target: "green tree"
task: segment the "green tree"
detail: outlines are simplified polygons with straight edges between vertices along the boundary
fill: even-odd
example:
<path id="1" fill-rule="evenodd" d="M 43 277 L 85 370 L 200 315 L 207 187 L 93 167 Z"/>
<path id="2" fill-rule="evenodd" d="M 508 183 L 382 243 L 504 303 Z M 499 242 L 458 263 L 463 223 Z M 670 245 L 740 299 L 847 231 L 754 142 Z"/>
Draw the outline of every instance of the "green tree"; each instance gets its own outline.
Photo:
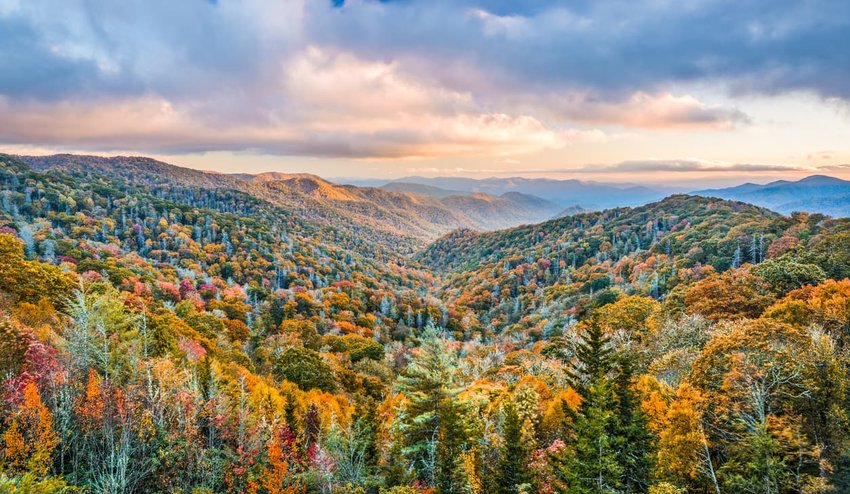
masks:
<path id="1" fill-rule="evenodd" d="M 584 333 L 576 349 L 576 362 L 570 371 L 571 383 L 583 400 L 574 420 L 574 434 L 569 448 L 564 452 L 566 458 L 560 469 L 561 476 L 571 493 L 599 493 L 616 492 L 621 486 L 621 477 L 624 470 L 618 454 L 622 446 L 623 438 L 617 436 L 618 426 L 618 401 L 610 377 L 614 369 L 614 358 L 609 338 L 595 318 L 581 325 Z"/>
<path id="2" fill-rule="evenodd" d="M 336 388 L 336 384 L 333 371 L 318 352 L 302 347 L 289 347 L 276 360 L 274 364 L 274 373 L 277 378 L 288 380 L 298 385 L 304 391 L 317 388 L 323 391 L 332 391 Z"/>
<path id="3" fill-rule="evenodd" d="M 466 448 L 468 439 L 468 434 L 462 406 L 451 398 L 445 398 L 441 403 L 438 411 L 439 431 L 435 454 L 435 483 L 436 491 L 440 494 L 458 494 L 465 493 L 466 484 L 466 475 L 463 468 L 463 458 L 462 454 Z"/>
<path id="4" fill-rule="evenodd" d="M 567 459 L 561 471 L 562 478 L 568 487 L 568 492 L 578 494 L 596 494 L 620 492 L 622 485 L 621 478 L 625 470 L 620 461 L 619 452 L 623 445 L 623 438 L 613 434 L 617 430 L 616 395 L 609 379 L 601 379 L 586 387 L 585 397 L 575 422 L 574 435 L 570 450 L 566 451 Z"/>
<path id="5" fill-rule="evenodd" d="M 757 265 L 752 268 L 753 273 L 765 279 L 776 293 L 780 294 L 809 285 L 817 285 L 826 279 L 826 273 L 818 265 L 803 263 L 789 257 L 782 257 L 777 259 L 769 259 Z"/>
<path id="6" fill-rule="evenodd" d="M 415 352 L 411 361 L 398 378 L 398 389 L 407 397 L 406 404 L 400 414 L 401 428 L 404 439 L 403 453 L 416 473 L 418 479 L 434 486 L 436 478 L 435 454 L 440 431 L 441 408 L 446 406 L 456 395 L 459 390 L 455 388 L 455 376 L 457 365 L 457 353 L 436 327 L 429 325 L 423 332 L 420 346 Z"/>
<path id="7" fill-rule="evenodd" d="M 599 381 L 607 379 L 614 366 L 614 356 L 609 337 L 597 320 L 592 319 L 580 325 L 579 331 L 583 331 L 582 337 L 575 349 L 575 361 L 573 366 L 568 372 L 572 387 L 583 399 L 590 396 L 590 386 Z"/>
<path id="8" fill-rule="evenodd" d="M 72 368 L 82 375 L 91 368 L 96 368 L 105 379 L 112 380 L 125 378 L 138 371 L 137 363 L 144 353 L 145 340 L 139 334 L 140 320 L 139 315 L 128 310 L 124 303 L 125 295 L 111 285 L 105 284 L 81 285 L 68 302 L 68 314 L 71 318 L 71 324 L 65 333 L 66 345 Z"/>
<path id="9" fill-rule="evenodd" d="M 614 382 L 614 387 L 616 395 L 618 417 L 616 423 L 619 429 L 617 433 L 620 438 L 622 445 L 618 455 L 623 471 L 622 475 L 623 491 L 629 493 L 647 492 L 650 473 L 652 466 L 651 458 L 654 438 L 647 426 L 647 418 L 641 407 L 633 386 L 634 377 L 631 363 L 634 357 L 626 354 L 617 359 L 617 373 Z"/>
<path id="10" fill-rule="evenodd" d="M 651 464 L 649 458 L 652 451 L 652 438 L 647 428 L 647 422 L 633 388 L 633 376 L 630 354 L 614 354 L 609 337 L 595 318 L 582 324 L 583 336 L 576 348 L 576 360 L 570 374 L 573 386 L 583 400 L 575 416 L 572 440 L 561 469 L 562 479 L 573 493 L 647 492 Z"/>
<path id="11" fill-rule="evenodd" d="M 503 444 L 499 453 L 499 465 L 497 477 L 499 492 L 503 494 L 517 494 L 518 486 L 529 481 L 529 471 L 527 467 L 527 459 L 530 452 L 526 450 L 523 440 L 522 425 L 515 404 L 511 401 L 507 401 L 502 408 L 503 417 L 502 430 Z"/>

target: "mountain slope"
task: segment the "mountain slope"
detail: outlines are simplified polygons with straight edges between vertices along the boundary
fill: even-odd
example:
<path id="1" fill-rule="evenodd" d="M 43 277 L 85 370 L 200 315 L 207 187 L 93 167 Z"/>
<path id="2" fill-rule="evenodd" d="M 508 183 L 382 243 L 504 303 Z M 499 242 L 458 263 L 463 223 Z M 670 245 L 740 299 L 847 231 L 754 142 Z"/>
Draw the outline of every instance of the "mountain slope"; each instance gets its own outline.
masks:
<path id="1" fill-rule="evenodd" d="M 795 182 L 783 180 L 773 182 L 763 185 L 749 183 L 734 187 L 719 189 L 709 189 L 692 192 L 696 195 L 717 197 L 747 202 L 771 209 L 784 214 L 789 214 L 796 211 L 803 211 L 821 213 L 836 217 L 845 217 L 850 216 L 850 182 L 832 177 L 820 175 L 814 175 Z"/>
<path id="2" fill-rule="evenodd" d="M 414 258 L 436 272 L 447 272 L 441 294 L 447 302 L 475 309 L 477 318 L 490 327 L 503 329 L 524 320 L 526 326 L 541 321 L 566 323 L 571 315 L 608 290 L 661 297 L 684 280 L 700 277 L 708 272 L 725 270 L 734 265 L 763 260 L 772 242 L 784 235 L 793 221 L 771 211 L 744 203 L 693 196 L 676 195 L 644 206 L 585 213 L 495 232 L 455 231 L 436 241 Z"/>
<path id="3" fill-rule="evenodd" d="M 11 157 L 0 155 L 0 177 L 6 200 L 4 210 L 0 212 L 0 225 L 18 232 L 27 242 L 27 249 L 41 258 L 74 264 L 82 273 L 89 270 L 112 279 L 116 283 L 131 283 L 135 280 L 153 281 L 178 277 L 202 280 L 218 275 L 229 284 L 253 284 L 259 289 L 319 289 L 356 275 L 374 277 L 373 288 L 388 283 L 396 287 L 417 285 L 422 275 L 414 275 L 406 281 L 405 269 L 392 272 L 408 261 L 390 251 L 383 251 L 357 237 L 349 237 L 303 218 L 291 211 L 237 190 L 213 189 L 190 189 L 161 185 L 142 186 L 110 176 L 76 175 L 54 169 L 47 173 L 33 171 L 25 164 Z"/>
<path id="4" fill-rule="evenodd" d="M 464 193 L 460 191 L 441 188 L 423 184 L 403 182 L 391 182 L 380 186 L 381 189 L 398 192 L 407 192 L 422 195 L 437 197 L 445 197 L 455 195 L 463 195 Z"/>
<path id="5" fill-rule="evenodd" d="M 422 444 L 435 461 L 459 474 L 456 492 L 464 492 L 474 474 L 481 492 L 494 492 L 524 464 L 531 482 L 544 486 L 588 444 L 596 452 L 599 427 L 582 426 L 592 410 L 629 421 L 612 429 L 617 441 L 601 445 L 613 459 L 619 444 L 640 440 L 623 463 L 680 454 L 681 437 L 692 438 L 715 462 L 722 492 L 738 492 L 744 480 L 757 492 L 765 478 L 745 461 L 756 445 L 783 483 L 778 492 L 797 492 L 800 485 L 830 486 L 822 465 L 843 465 L 850 437 L 839 414 L 817 414 L 818 410 L 841 410 L 848 402 L 847 311 L 850 301 L 850 221 L 803 214 L 786 217 L 755 206 L 714 198 L 675 196 L 644 206 L 581 214 L 496 232 L 454 231 L 418 255 L 433 271 L 391 250 L 381 251 L 365 231 L 324 223 L 345 209 L 340 221 L 375 221 L 376 208 L 387 216 L 430 204 L 424 196 L 334 185 L 307 175 L 239 179 L 236 186 L 275 197 L 275 203 L 236 189 L 180 185 L 157 176 L 182 177 L 184 172 L 153 163 L 154 173 L 142 163 L 105 175 L 55 170 L 42 173 L 11 157 L 0 156 L 0 366 L 4 379 L 0 492 L 65 492 L 66 483 L 97 491 L 112 479 L 110 459 L 138 474 L 128 492 L 315 492 L 423 491 L 408 475 L 420 461 L 407 455 Z M 779 426 L 753 436 L 748 431 L 753 391 L 763 390 L 764 375 L 770 379 L 764 423 Z M 279 205 L 300 202 L 326 207 L 310 220 L 303 210 Z M 185 182 L 214 183 L 216 176 L 184 176 Z M 711 481 L 701 476 L 688 491 L 703 492 Z M 818 452 L 825 431 L 837 447 Z M 354 486 L 347 467 L 359 462 Z M 700 420 L 666 420 L 677 414 Z"/>
<path id="6" fill-rule="evenodd" d="M 140 186 L 173 188 L 178 187 L 190 188 L 235 190 L 284 208 L 307 221 L 363 242 L 374 242 L 383 248 L 409 254 L 449 231 L 458 228 L 495 229 L 543 220 L 553 215 L 556 208 L 547 202 L 522 196 L 496 197 L 479 194 L 464 196 L 437 197 L 407 192 L 334 184 L 314 175 L 304 174 L 266 173 L 255 175 L 229 175 L 184 168 L 143 157 L 101 157 L 62 154 L 50 156 L 22 156 L 17 158 L 37 171 L 51 171 L 91 177 L 110 177 Z"/>

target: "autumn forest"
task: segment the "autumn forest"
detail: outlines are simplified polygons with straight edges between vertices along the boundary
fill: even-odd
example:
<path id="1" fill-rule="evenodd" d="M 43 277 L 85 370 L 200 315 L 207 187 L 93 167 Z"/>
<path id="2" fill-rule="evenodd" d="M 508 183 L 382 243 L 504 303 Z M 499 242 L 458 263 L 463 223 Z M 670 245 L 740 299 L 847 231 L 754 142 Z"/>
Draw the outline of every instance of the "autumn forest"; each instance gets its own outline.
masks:
<path id="1" fill-rule="evenodd" d="M 0 163 L 0 346 L 0 493 L 335 493 L 360 494 L 537 493 L 842 493 L 850 488 L 850 222 L 815 214 L 782 215 L 740 202 L 680 195 L 643 206 L 569 215 L 541 223 L 488 232 L 454 229 L 433 221 L 421 229 L 447 232 L 433 243 L 402 225 L 400 209 L 380 209 L 388 220 L 376 226 L 374 203 L 341 199 L 307 177 L 260 184 L 177 168 L 116 161 L 100 167 L 69 156 L 44 163 L 5 155 Z M 410 195 L 387 191 L 394 203 Z"/>

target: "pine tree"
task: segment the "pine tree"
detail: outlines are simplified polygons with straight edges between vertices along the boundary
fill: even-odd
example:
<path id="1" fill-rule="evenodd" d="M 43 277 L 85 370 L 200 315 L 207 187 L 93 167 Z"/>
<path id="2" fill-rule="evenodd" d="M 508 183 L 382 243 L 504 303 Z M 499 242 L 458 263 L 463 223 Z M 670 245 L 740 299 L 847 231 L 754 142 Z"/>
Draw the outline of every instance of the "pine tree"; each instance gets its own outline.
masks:
<path id="1" fill-rule="evenodd" d="M 503 444 L 499 455 L 498 486 L 500 494 L 517 494 L 519 485 L 528 482 L 528 471 L 526 464 L 529 451 L 524 447 L 522 439 L 522 425 L 514 403 L 509 401 L 503 406 L 503 424 L 502 428 Z"/>
<path id="2" fill-rule="evenodd" d="M 571 385 L 576 392 L 584 399 L 588 398 L 590 384 L 608 378 L 608 374 L 613 370 L 613 351 L 610 345 L 610 338 L 605 334 L 604 330 L 595 317 L 589 321 L 584 330 L 584 335 L 575 350 L 576 365 L 568 371 Z"/>
<path id="3" fill-rule="evenodd" d="M 311 446 L 315 443 L 319 436 L 321 427 L 319 415 L 319 410 L 315 403 L 310 403 L 304 415 L 303 423 L 304 425 L 304 449 L 309 450 Z"/>
<path id="4" fill-rule="evenodd" d="M 435 482 L 436 492 L 440 494 L 459 494 L 464 493 L 467 485 L 462 453 L 464 452 L 467 440 L 467 433 L 461 407 L 449 397 L 441 402 L 438 413 L 439 417 L 439 431 L 435 454 L 436 468 Z"/>
<path id="5" fill-rule="evenodd" d="M 649 477 L 652 465 L 651 458 L 653 438 L 647 426 L 647 419 L 639 404 L 639 400 L 633 389 L 633 373 L 630 355 L 623 355 L 618 360 L 617 376 L 614 382 L 617 399 L 617 425 L 619 429 L 616 433 L 621 439 L 622 447 L 619 453 L 618 463 L 623 467 L 622 479 L 623 491 L 627 493 L 647 492 L 649 482 Z"/>
<path id="6" fill-rule="evenodd" d="M 412 360 L 399 378 L 399 389 L 407 398 L 407 403 L 401 415 L 401 427 L 405 445 L 402 451 L 416 472 L 418 479 L 432 485 L 435 479 L 434 450 L 440 432 L 441 408 L 459 392 L 454 387 L 454 379 L 457 362 L 457 356 L 435 326 L 429 325 L 423 332 L 421 345 Z"/>
<path id="7" fill-rule="evenodd" d="M 619 492 L 624 468 L 620 463 L 619 452 L 623 445 L 622 438 L 613 433 L 618 429 L 616 409 L 616 397 L 611 382 L 605 377 L 586 387 L 587 394 L 575 422 L 575 435 L 561 471 L 561 477 L 568 487 L 568 492 L 578 494 L 597 494 Z"/>
<path id="8" fill-rule="evenodd" d="M 286 430 L 294 437 L 299 438 L 303 435 L 297 417 L 297 399 L 295 395 L 292 391 L 288 391 L 285 395 L 284 418 Z"/>
<path id="9" fill-rule="evenodd" d="M 201 397 L 204 403 L 204 407 L 199 414 L 199 427 L 204 438 L 206 438 L 208 447 L 213 447 L 215 439 L 215 428 L 211 419 L 211 413 L 210 402 L 213 398 L 214 386 L 211 362 L 209 355 L 205 355 L 203 359 L 198 364 L 198 384 Z"/>
<path id="10" fill-rule="evenodd" d="M 573 415 L 574 426 L 567 457 L 560 467 L 562 479 L 569 487 L 569 491 L 577 493 L 646 492 L 650 467 L 651 437 L 646 426 L 646 421 L 632 388 L 633 374 L 628 356 L 614 354 L 603 328 L 594 317 L 585 325 L 583 337 L 576 349 L 576 362 L 569 374 L 574 388 L 582 399 L 580 409 Z"/>
<path id="11" fill-rule="evenodd" d="M 372 468 L 376 466 L 378 458 L 377 431 L 380 429 L 379 419 L 377 413 L 377 404 L 373 398 L 367 396 L 356 403 L 356 407 L 353 419 L 363 424 L 363 439 L 365 443 L 365 460 L 367 467 Z"/>

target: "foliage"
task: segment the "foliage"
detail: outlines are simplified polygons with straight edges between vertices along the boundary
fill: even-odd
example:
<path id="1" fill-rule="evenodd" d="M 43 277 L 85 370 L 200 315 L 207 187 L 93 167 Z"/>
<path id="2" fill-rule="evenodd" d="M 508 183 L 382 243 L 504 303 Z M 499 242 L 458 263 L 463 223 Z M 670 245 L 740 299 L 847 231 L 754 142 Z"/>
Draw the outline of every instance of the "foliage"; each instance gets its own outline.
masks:
<path id="1" fill-rule="evenodd" d="M 333 391 L 336 386 L 333 371 L 324 361 L 319 353 L 306 348 L 296 347 L 290 347 L 276 360 L 274 371 L 276 377 L 290 381 L 296 384 L 303 390 L 319 389 L 323 391 Z"/>
<path id="2" fill-rule="evenodd" d="M 619 492 L 684 493 L 749 492 L 844 492 L 850 490 L 850 280 L 847 275 L 849 221 L 803 214 L 786 217 L 740 203 L 678 195 L 643 207 L 585 213 L 503 231 L 450 233 L 411 258 L 409 252 L 440 229 L 393 237 L 412 217 L 393 218 L 352 191 L 304 177 L 261 185 L 227 176 L 215 177 L 132 158 L 92 162 L 89 170 L 76 159 L 42 174 L 11 157 L 0 158 L 0 440 L 0 492 L 317 492 L 369 494 Z M 324 195 L 351 193 L 350 211 Z"/>

